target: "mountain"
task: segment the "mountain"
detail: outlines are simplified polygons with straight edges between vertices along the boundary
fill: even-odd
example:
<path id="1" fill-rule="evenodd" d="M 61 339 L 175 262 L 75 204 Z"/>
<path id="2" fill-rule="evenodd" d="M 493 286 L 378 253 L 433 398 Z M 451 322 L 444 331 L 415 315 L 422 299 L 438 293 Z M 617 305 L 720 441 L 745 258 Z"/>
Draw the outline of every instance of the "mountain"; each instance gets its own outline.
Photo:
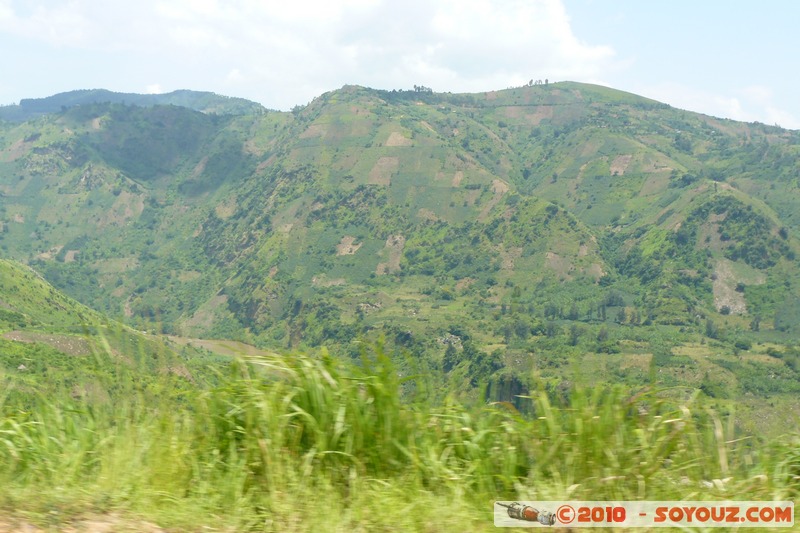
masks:
<path id="1" fill-rule="evenodd" d="M 173 397 L 194 388 L 209 377 L 209 369 L 228 359 L 185 347 L 179 350 L 160 339 L 148 336 L 115 322 L 61 293 L 30 268 L 12 261 L 0 259 L 0 378 L 4 384 L 0 404 L 5 408 L 28 408 L 44 398 L 60 397 L 102 403 L 125 396 L 127 401 L 146 390 L 149 399 L 159 387 Z"/>
<path id="2" fill-rule="evenodd" d="M 496 375 L 495 390 L 515 391 L 517 377 L 534 368 L 557 380 L 571 360 L 621 379 L 643 380 L 654 367 L 675 383 L 689 382 L 719 395 L 723 383 L 744 391 L 794 391 L 791 348 L 800 326 L 798 249 L 800 132 L 737 122 L 679 110 L 649 99 L 603 87 L 565 82 L 474 94 L 384 91 L 348 85 L 291 112 L 202 113 L 188 107 L 99 102 L 69 107 L 19 123 L 0 124 L 0 247 L 5 255 L 28 263 L 71 296 L 138 327 L 185 335 L 237 339 L 278 349 L 327 345 L 340 354 L 358 355 L 363 341 L 383 336 L 386 342 L 424 358 L 456 379 L 474 384 Z M 782 368 L 778 382 L 762 376 L 763 362 Z M 745 383 L 735 378 L 749 372 L 760 377 Z M 736 362 L 740 353 L 753 353 L 753 361 Z"/>
<path id="3" fill-rule="evenodd" d="M 105 103 L 111 103 L 141 106 L 172 105 L 188 108 L 205 113 L 225 115 L 238 115 L 256 113 L 261 113 L 267 111 L 259 104 L 245 99 L 224 96 L 209 92 L 182 90 L 161 94 L 118 93 L 102 89 L 79 90 L 62 93 L 44 98 L 21 99 L 20 104 L 0 107 L 0 120 L 15 122 L 22 122 L 51 113 L 57 113 L 71 107 Z"/>
<path id="4" fill-rule="evenodd" d="M 5 325 L 30 326 L 46 325 L 59 328 L 72 329 L 79 328 L 84 324 L 102 322 L 101 315 L 59 292 L 32 269 L 10 261 L 0 259 L 0 310 L 0 319 Z"/>

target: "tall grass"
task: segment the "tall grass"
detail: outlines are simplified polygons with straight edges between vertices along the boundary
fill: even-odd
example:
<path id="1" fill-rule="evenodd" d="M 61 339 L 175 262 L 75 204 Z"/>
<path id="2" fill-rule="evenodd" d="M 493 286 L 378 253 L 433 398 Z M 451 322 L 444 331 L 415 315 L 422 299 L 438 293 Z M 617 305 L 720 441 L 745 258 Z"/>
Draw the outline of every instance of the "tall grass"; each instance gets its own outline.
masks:
<path id="1" fill-rule="evenodd" d="M 326 356 L 297 354 L 236 360 L 217 385 L 176 401 L 168 395 L 139 392 L 136 399 L 121 398 L 101 405 L 61 398 L 39 398 L 35 408 L 23 411 L 4 404 L 0 432 L 0 504 L 10 512 L 25 513 L 40 521 L 59 516 L 114 512 L 142 517 L 182 529 L 321 530 L 490 530 L 493 499 L 654 499 L 709 498 L 788 499 L 797 494 L 800 459 L 797 436 L 766 444 L 735 437 L 731 420 L 721 420 L 691 396 L 673 408 L 656 389 L 633 393 L 617 387 L 574 390 L 567 405 L 554 404 L 543 390 L 530 395 L 533 416 L 521 414 L 505 403 L 467 407 L 450 396 L 437 406 L 420 399 L 400 401 L 404 385 L 390 359 L 379 350 L 358 366 Z"/>

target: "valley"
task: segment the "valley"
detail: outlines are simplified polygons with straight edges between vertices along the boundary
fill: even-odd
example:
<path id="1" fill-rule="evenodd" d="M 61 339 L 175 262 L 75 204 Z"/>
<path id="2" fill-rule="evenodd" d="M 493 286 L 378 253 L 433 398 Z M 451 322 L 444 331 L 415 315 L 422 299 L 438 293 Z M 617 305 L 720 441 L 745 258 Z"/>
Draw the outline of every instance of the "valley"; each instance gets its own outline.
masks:
<path id="1" fill-rule="evenodd" d="M 56 507 L 79 521 L 118 510 L 182 528 L 216 527 L 282 530 L 272 520 L 297 521 L 298 507 L 312 515 L 314 498 L 347 511 L 336 527 L 428 529 L 482 529 L 485 508 L 449 519 L 435 509 L 463 510 L 491 497 L 682 498 L 690 486 L 705 497 L 797 495 L 800 370 L 800 132 L 757 123 L 744 123 L 687 112 L 632 94 L 588 84 L 561 81 L 467 95 L 343 86 L 289 112 L 271 111 L 251 102 L 187 90 L 156 96 L 80 90 L 0 108 L 0 372 L 3 381 L 0 461 L 8 470 L 0 507 L 11 510 L 44 485 L 76 489 L 75 498 L 50 490 L 31 498 L 37 525 Z M 322 523 L 313 516 L 295 524 L 310 531 Z M 402 512 L 412 500 L 429 511 Z"/>
<path id="2" fill-rule="evenodd" d="M 449 345 L 436 339 L 458 337 L 455 360 L 445 365 L 484 380 L 498 373 L 526 374 L 543 351 L 575 356 L 624 353 L 636 342 L 662 372 L 672 373 L 674 349 L 700 342 L 716 343 L 721 357 L 752 357 L 770 347 L 793 361 L 799 320 L 797 242 L 798 133 L 769 126 L 739 123 L 677 110 L 645 98 L 597 86 L 565 82 L 474 94 L 444 94 L 343 87 L 289 113 L 274 112 L 189 92 L 141 108 L 133 96 L 78 91 L 18 107 L 52 112 L 1 124 L 0 175 L 3 254 L 34 267 L 59 289 L 122 322 L 154 333 L 241 341 L 270 350 L 307 350 L 325 346 L 340 356 L 357 358 L 363 344 L 378 341 L 441 369 Z M 774 392 L 795 392 L 789 385 L 776 385 Z"/>

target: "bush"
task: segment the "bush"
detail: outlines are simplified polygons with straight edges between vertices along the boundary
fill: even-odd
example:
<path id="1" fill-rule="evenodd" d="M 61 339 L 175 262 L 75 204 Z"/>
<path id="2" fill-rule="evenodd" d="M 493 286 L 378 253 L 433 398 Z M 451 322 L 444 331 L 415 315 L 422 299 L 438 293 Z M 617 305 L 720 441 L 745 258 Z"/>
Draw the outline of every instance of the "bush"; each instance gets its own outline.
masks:
<path id="1" fill-rule="evenodd" d="M 737 339 L 734 344 L 735 348 L 739 349 L 740 350 L 750 350 L 752 347 L 752 343 L 750 340 L 746 339 Z"/>

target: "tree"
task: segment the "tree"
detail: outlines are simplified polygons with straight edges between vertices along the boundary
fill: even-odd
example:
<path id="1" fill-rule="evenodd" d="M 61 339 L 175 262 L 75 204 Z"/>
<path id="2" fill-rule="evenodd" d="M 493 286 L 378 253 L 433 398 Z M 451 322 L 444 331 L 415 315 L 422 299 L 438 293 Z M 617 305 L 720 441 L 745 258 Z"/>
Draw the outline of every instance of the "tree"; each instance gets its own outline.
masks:
<path id="1" fill-rule="evenodd" d="M 717 326 L 711 319 L 707 319 L 705 326 L 705 333 L 707 337 L 712 338 L 717 338 L 719 334 L 719 330 Z"/>
<path id="2" fill-rule="evenodd" d="M 442 363 L 442 368 L 445 373 L 450 372 L 458 363 L 460 359 L 459 354 L 456 348 L 450 343 L 447 348 L 444 355 Z"/>
<path id="3" fill-rule="evenodd" d="M 518 319 L 514 325 L 514 332 L 517 337 L 524 340 L 528 338 L 531 332 L 531 328 L 529 323 L 522 319 Z"/>
<path id="4" fill-rule="evenodd" d="M 515 332 L 514 327 L 511 323 L 507 322 L 503 325 L 503 335 L 505 344 L 510 344 L 511 341 Z"/>
<path id="5" fill-rule="evenodd" d="M 576 324 L 572 324 L 569 329 L 569 343 L 571 346 L 575 346 L 578 344 L 582 331 L 580 327 Z"/>
<path id="6" fill-rule="evenodd" d="M 556 319 L 560 314 L 560 310 L 555 304 L 549 303 L 544 306 L 544 314 L 545 318 Z"/>
<path id="7" fill-rule="evenodd" d="M 570 320 L 577 320 L 579 317 L 579 310 L 577 304 L 573 302 L 568 313 L 567 318 Z"/>

